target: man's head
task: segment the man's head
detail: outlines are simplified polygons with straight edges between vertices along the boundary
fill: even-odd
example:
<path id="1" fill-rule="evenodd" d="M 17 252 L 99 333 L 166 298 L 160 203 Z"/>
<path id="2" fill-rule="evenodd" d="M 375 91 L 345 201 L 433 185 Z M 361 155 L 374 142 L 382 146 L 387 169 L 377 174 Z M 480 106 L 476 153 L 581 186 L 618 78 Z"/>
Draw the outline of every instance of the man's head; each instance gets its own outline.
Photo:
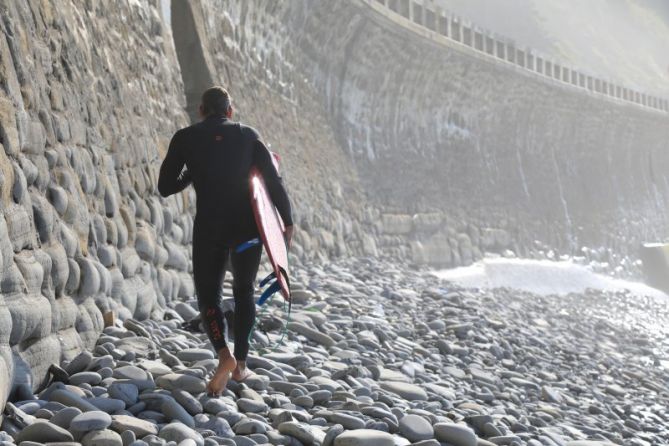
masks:
<path id="1" fill-rule="evenodd" d="M 231 99 L 228 92 L 223 87 L 215 86 L 206 90 L 202 95 L 199 111 L 202 118 L 214 115 L 223 115 L 229 118 L 232 116 L 232 112 Z"/>

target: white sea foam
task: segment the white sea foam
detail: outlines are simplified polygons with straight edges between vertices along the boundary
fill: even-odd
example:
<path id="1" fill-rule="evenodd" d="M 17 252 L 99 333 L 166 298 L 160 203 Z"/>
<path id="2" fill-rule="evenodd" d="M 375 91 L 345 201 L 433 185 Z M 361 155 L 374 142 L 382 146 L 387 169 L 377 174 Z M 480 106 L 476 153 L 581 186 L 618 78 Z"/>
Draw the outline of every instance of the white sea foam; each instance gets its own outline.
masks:
<path id="1" fill-rule="evenodd" d="M 589 288 L 593 289 L 613 291 L 626 289 L 637 295 L 654 297 L 658 299 L 669 300 L 669 296 L 663 292 L 642 283 L 614 278 L 591 271 L 588 267 L 568 261 L 560 261 L 496 258 L 485 259 L 470 266 L 434 272 L 438 277 L 468 288 L 500 288 L 504 287 L 526 291 L 542 295 L 561 295 L 578 292 L 582 292 Z"/>

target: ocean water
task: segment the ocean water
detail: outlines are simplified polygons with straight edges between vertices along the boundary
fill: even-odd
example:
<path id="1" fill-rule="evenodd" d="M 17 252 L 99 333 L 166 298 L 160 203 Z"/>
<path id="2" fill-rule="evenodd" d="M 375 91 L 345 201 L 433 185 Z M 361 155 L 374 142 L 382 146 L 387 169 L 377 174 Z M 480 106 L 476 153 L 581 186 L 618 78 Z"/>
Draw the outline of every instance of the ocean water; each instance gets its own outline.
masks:
<path id="1" fill-rule="evenodd" d="M 434 271 L 436 276 L 464 287 L 488 289 L 504 287 L 526 291 L 541 295 L 561 295 L 582 292 L 588 289 L 593 289 L 613 291 L 620 290 L 628 290 L 633 294 L 652 297 L 669 302 L 669 296 L 663 292 L 640 282 L 618 279 L 593 272 L 586 266 L 569 261 L 559 261 L 499 258 L 488 258 L 469 266 L 446 270 Z"/>

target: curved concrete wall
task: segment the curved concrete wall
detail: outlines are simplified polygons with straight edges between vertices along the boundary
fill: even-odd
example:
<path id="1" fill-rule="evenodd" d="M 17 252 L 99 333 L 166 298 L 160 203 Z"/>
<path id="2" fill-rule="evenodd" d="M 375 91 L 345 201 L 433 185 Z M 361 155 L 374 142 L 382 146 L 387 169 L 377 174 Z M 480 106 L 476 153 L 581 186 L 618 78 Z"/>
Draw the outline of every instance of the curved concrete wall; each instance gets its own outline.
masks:
<path id="1" fill-rule="evenodd" d="M 231 28 L 230 42 L 241 29 L 246 52 L 265 65 L 269 81 L 303 90 L 305 83 L 319 94 L 339 144 L 346 148 L 370 197 L 382 207 L 411 212 L 438 210 L 481 220 L 484 224 L 505 226 L 525 245 L 537 238 L 567 249 L 575 249 L 581 244 L 603 244 L 635 249 L 642 238 L 663 237 L 668 226 L 663 212 L 669 187 L 666 175 L 669 165 L 667 112 L 631 103 L 535 73 L 521 66 L 498 59 L 471 47 L 453 42 L 398 15 L 372 6 L 379 2 L 352 0 L 344 2 L 305 1 L 269 6 L 261 2 L 207 1 L 212 10 L 223 10 L 241 25 Z M 284 75 L 299 66 L 296 77 Z"/>
<path id="2" fill-rule="evenodd" d="M 103 314 L 111 310 L 121 318 L 159 316 L 167 301 L 193 292 L 188 270 L 191 217 L 182 213 L 187 203 L 182 198 L 163 201 L 155 193 L 158 164 L 175 126 L 188 122 L 183 109 L 182 88 L 171 37 L 161 21 L 155 2 L 115 2 L 111 12 L 104 2 L 20 2 L 1 0 L 0 11 L 0 407 L 21 383 L 35 390 L 45 378 L 49 365 L 70 358 L 84 348 L 92 348 L 104 325 Z"/>
<path id="3" fill-rule="evenodd" d="M 667 228 L 664 212 L 667 184 L 669 120 L 665 112 L 618 101 L 531 73 L 510 63 L 500 63 L 469 47 L 446 44 L 431 34 L 412 28 L 400 17 L 382 14 L 359 1 L 345 5 L 321 4 L 326 9 L 309 17 L 336 17 L 337 23 L 319 27 L 328 31 L 300 41 L 315 49 L 312 77 L 326 94 L 351 150 L 362 162 L 371 187 L 387 197 L 387 201 L 466 210 L 471 216 L 480 213 L 513 219 L 517 222 L 537 222 L 527 235 L 565 244 L 617 242 L 606 238 L 626 237 L 631 246 L 639 246 L 635 236 L 663 236 Z M 345 41 L 321 50 L 339 34 Z M 398 188 L 397 176 L 396 171 L 404 180 Z"/>

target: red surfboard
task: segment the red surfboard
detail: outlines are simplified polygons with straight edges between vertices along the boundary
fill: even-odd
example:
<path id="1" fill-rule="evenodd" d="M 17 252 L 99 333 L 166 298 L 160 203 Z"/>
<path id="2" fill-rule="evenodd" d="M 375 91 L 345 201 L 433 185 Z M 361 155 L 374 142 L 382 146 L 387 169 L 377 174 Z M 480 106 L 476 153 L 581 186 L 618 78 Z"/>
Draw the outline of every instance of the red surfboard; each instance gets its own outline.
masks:
<path id="1" fill-rule="evenodd" d="M 280 290 L 285 300 L 290 301 L 290 291 L 288 279 L 288 261 L 287 248 L 284 235 L 285 225 L 269 195 L 262 174 L 256 167 L 252 167 L 250 173 L 250 187 L 251 201 L 256 223 L 266 252 L 273 269 L 274 274 L 280 286 Z M 278 172 L 278 155 L 272 152 L 272 160 Z"/>

